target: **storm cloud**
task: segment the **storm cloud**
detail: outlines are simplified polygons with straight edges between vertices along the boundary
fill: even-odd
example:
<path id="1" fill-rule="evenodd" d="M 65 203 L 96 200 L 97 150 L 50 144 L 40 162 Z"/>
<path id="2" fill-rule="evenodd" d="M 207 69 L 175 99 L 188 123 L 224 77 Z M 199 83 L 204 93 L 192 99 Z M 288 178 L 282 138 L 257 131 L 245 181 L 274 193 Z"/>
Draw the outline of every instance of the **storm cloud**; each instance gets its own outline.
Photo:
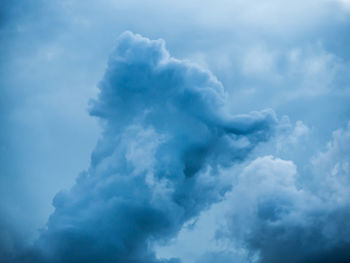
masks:
<path id="1" fill-rule="evenodd" d="M 99 85 L 100 92 L 97 99 L 92 101 L 90 109 L 91 114 L 99 118 L 103 131 L 98 143 L 92 154 L 90 167 L 80 174 L 71 190 L 58 192 L 53 201 L 55 210 L 29 255 L 21 255 L 22 259 L 32 262 L 115 262 L 179 262 L 177 258 L 167 259 L 158 259 L 153 249 L 154 244 L 165 243 L 171 238 L 175 237 L 185 222 L 197 216 L 212 204 L 221 200 L 230 187 L 220 175 L 220 169 L 246 159 L 248 155 L 259 143 L 267 140 L 272 135 L 277 124 L 277 120 L 273 112 L 269 110 L 234 116 L 228 111 L 226 94 L 222 84 L 209 72 L 188 62 L 175 59 L 167 51 L 163 40 L 151 40 L 129 32 L 120 35 L 115 49 L 110 57 L 106 71 Z"/>
<path id="2" fill-rule="evenodd" d="M 1 91 L 0 106 L 0 263 L 11 263 L 115 262 L 122 263 L 269 263 L 350 262 L 349 190 L 350 136 L 349 80 L 350 59 L 348 29 L 350 24 L 350 6 L 348 0 L 258 1 L 193 1 L 73 0 L 50 1 L 40 0 L 13 0 L 0 2 L 0 86 Z M 126 32 L 116 39 L 126 29 L 142 35 Z"/>

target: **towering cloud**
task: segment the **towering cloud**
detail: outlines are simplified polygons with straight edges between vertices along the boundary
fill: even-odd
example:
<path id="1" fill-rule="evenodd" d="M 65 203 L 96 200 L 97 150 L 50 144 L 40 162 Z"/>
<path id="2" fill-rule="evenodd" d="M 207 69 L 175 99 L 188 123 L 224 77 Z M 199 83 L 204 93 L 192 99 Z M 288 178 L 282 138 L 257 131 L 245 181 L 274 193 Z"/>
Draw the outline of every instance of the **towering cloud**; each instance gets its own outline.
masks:
<path id="1" fill-rule="evenodd" d="M 227 99 L 222 85 L 211 73 L 189 63 L 172 58 L 165 48 L 163 40 L 151 40 L 126 32 L 120 36 L 115 49 L 111 56 L 104 76 L 99 85 L 100 91 L 97 99 L 91 103 L 91 114 L 99 118 L 103 127 L 103 133 L 91 157 L 91 164 L 87 171 L 81 173 L 71 190 L 58 193 L 53 202 L 55 209 L 48 222 L 47 229 L 43 231 L 30 256 L 23 256 L 22 261 L 69 263 L 108 262 L 142 263 L 161 262 L 178 262 L 177 259 L 157 259 L 152 248 L 155 243 L 162 243 L 175 236 L 186 221 L 196 216 L 203 210 L 219 200 L 231 188 L 220 178 L 220 169 L 233 163 L 245 159 L 250 151 L 260 142 L 268 140 L 277 121 L 272 111 L 255 112 L 246 115 L 232 116 L 227 109 Z"/>

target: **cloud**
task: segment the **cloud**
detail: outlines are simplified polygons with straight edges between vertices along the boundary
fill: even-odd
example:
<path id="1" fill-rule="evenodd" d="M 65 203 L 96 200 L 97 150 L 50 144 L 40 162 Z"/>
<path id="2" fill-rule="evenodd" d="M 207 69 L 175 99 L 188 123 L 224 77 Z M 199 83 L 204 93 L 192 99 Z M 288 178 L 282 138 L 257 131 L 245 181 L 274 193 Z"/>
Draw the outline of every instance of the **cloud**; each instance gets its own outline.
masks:
<path id="1" fill-rule="evenodd" d="M 56 190 L 70 186 L 77 171 L 88 165 L 90 152 L 98 135 L 97 126 L 85 112 L 87 98 L 94 96 L 94 86 L 104 70 L 105 60 L 115 34 L 128 28 L 154 38 L 163 37 L 174 56 L 192 58 L 195 52 L 225 85 L 225 91 L 232 92 L 222 108 L 231 107 L 230 112 L 247 112 L 269 106 L 281 114 L 288 114 L 292 121 L 301 120 L 310 128 L 310 136 L 295 129 L 295 134 L 281 139 L 279 158 L 291 160 L 298 166 L 298 180 L 309 180 L 300 163 L 305 164 L 317 141 L 321 144 L 333 129 L 349 118 L 348 103 L 348 10 L 340 10 L 336 2 L 343 2 L 346 8 L 346 1 L 266 1 L 262 2 L 250 1 L 178 1 L 174 3 L 155 0 L 145 1 L 80 1 L 70 0 L 46 2 L 41 0 L 15 1 L 1 3 L 0 33 L 3 38 L 0 47 L 2 56 L 1 77 L 2 94 L 0 105 L 0 120 L 2 125 L 0 161 L 2 166 L 0 214 L 10 222 L 16 232 L 28 232 L 19 239 L 32 239 L 38 227 L 42 225 L 52 210 L 50 203 Z M 127 171 L 137 175 L 147 170 L 147 184 L 160 179 L 147 169 L 154 166 L 157 174 L 169 166 L 169 171 L 180 170 L 185 163 L 187 175 L 200 173 L 197 190 L 211 184 L 213 194 L 207 201 L 208 206 L 220 188 L 228 189 L 231 182 L 221 182 L 222 176 L 213 176 L 221 166 L 229 166 L 237 160 L 244 160 L 247 154 L 265 135 L 257 133 L 222 140 L 207 148 L 213 152 L 207 156 L 204 135 L 199 136 L 199 146 L 186 152 L 185 148 L 179 148 L 177 152 L 167 150 L 176 146 L 183 147 L 183 140 L 170 138 L 181 133 L 185 138 L 190 133 L 185 130 L 177 132 L 177 122 L 191 123 L 178 114 L 171 115 L 155 100 L 145 101 L 155 94 L 147 90 L 147 95 L 131 104 L 136 113 L 147 107 L 147 115 L 138 126 L 138 120 L 127 122 L 118 132 L 112 130 L 120 124 L 106 124 L 105 133 L 113 143 L 106 139 L 105 144 L 124 148 L 117 153 L 100 143 L 94 152 L 92 168 L 88 175 L 106 173 L 110 170 L 123 170 L 112 166 L 116 157 L 124 155 Z M 336 185 L 326 174 L 346 174 L 346 161 L 329 161 L 325 158 L 316 165 L 321 179 L 313 178 L 308 185 L 320 199 L 324 190 L 329 197 L 333 191 L 346 193 L 342 179 L 336 179 Z M 100 101 L 96 103 L 92 113 L 104 119 L 100 123 L 109 123 L 114 113 Z M 154 102 L 166 117 L 155 115 L 148 106 Z M 223 109 L 219 114 L 223 126 L 227 125 L 227 110 Z M 122 120 L 136 117 L 125 110 L 117 117 Z M 196 114 L 196 109 L 184 109 L 184 116 Z M 264 113 L 254 113 L 250 117 L 264 120 Z M 183 152 L 196 158 L 190 160 L 179 155 Z M 171 123 L 171 127 L 162 128 L 161 123 Z M 313 181 L 325 180 L 322 187 Z M 168 190 L 161 185 L 155 191 Z M 207 169 L 197 168 L 204 162 Z M 124 139 L 115 139 L 116 132 Z M 195 198 L 206 191 L 198 191 Z M 219 127 L 218 123 L 206 126 Z M 165 179 L 174 182 L 176 178 Z M 267 151 L 260 155 L 272 154 Z M 235 131 L 235 127 L 225 129 Z M 174 164 L 166 159 L 174 159 Z M 243 123 L 235 117 L 236 122 Z"/>
<path id="2" fill-rule="evenodd" d="M 350 186 L 350 177 L 349 162 L 350 150 L 348 146 L 350 142 L 350 123 L 347 128 L 338 130 L 334 132 L 332 141 L 328 145 L 326 151 L 319 154 L 312 159 L 311 175 L 301 177 L 298 173 L 294 163 L 269 156 L 257 158 L 246 167 L 241 174 L 237 185 L 230 194 L 228 198 L 228 203 L 231 207 L 228 219 L 228 228 L 218 233 L 218 237 L 227 237 L 235 246 L 246 249 L 248 254 L 255 255 L 260 263 L 289 262 L 297 263 L 312 262 L 348 262 L 350 258 L 350 227 L 349 220 L 350 196 L 348 190 Z"/>
<path id="3" fill-rule="evenodd" d="M 312 177 L 307 181 L 308 185 L 317 196 L 326 202 L 333 202 L 339 206 L 346 205 L 350 200 L 350 195 L 349 191 L 350 183 L 350 149 L 349 145 L 350 139 L 350 122 L 348 122 L 346 129 L 338 129 L 333 132 L 331 141 L 327 143 L 325 151 L 321 152 L 312 158 L 311 162 L 312 164 Z"/>
<path id="4" fill-rule="evenodd" d="M 177 258 L 167 259 L 158 259 L 153 250 L 154 244 L 166 242 L 180 231 L 184 223 L 193 218 L 212 204 L 220 200 L 230 187 L 220 176 L 220 169 L 247 158 L 249 153 L 257 144 L 270 138 L 277 123 L 277 119 L 271 109 L 244 115 L 231 115 L 227 109 L 227 98 L 222 84 L 210 73 L 186 61 L 182 61 L 172 58 L 166 49 L 163 40 L 151 40 L 127 31 L 119 37 L 116 47 L 110 58 L 105 74 L 99 85 L 100 92 L 97 99 L 91 102 L 91 114 L 99 118 L 103 129 L 102 135 L 91 157 L 91 163 L 88 170 L 80 174 L 71 190 L 58 192 L 53 201 L 55 209 L 34 247 L 19 255 L 15 261 L 24 262 L 128 262 L 133 263 L 144 262 L 179 262 Z"/>
<path id="5" fill-rule="evenodd" d="M 203 255 L 196 263 L 241 263 L 245 262 L 246 259 L 238 254 L 232 253 L 225 251 L 222 251 L 218 252 L 213 252 L 211 253 L 209 252 Z"/>
<path id="6" fill-rule="evenodd" d="M 163 37 L 174 56 L 181 58 L 193 58 L 194 53 L 201 54 L 208 66 L 223 83 L 226 91 L 232 92 L 229 104 L 233 112 L 242 113 L 269 107 L 282 114 L 288 114 L 292 120 L 301 120 L 326 135 L 346 119 L 348 96 L 333 94 L 333 87 L 347 83 L 347 70 L 338 71 L 338 61 L 347 69 L 348 47 L 347 29 L 349 24 L 345 12 L 327 1 L 282 1 L 266 1 L 259 3 L 255 1 L 179 1 L 175 3 L 153 0 L 143 2 L 137 1 L 92 0 L 80 1 L 71 0 L 55 1 L 32 0 L 24 1 L 12 0 L 1 3 L 1 52 L 3 60 L 1 82 L 3 96 L 1 100 L 1 118 L 5 120 L 1 141 L 3 166 L 7 172 L 2 173 L 3 205 L 16 206 L 18 211 L 14 214 L 20 225 L 25 221 L 25 229 L 31 233 L 36 233 L 36 229 L 44 224 L 52 210 L 51 199 L 59 189 L 70 187 L 74 182 L 74 175 L 89 164 L 89 156 L 99 133 L 98 126 L 86 113 L 87 100 L 95 95 L 95 85 L 104 71 L 106 57 L 110 51 L 115 36 L 127 28 L 154 38 Z M 305 74 L 312 61 L 319 61 L 320 69 L 312 74 Z M 304 93 L 321 95 L 322 100 L 305 100 Z M 296 50 L 299 55 L 293 64 L 287 59 L 289 52 Z M 280 70 L 279 60 L 285 61 L 289 70 Z M 242 74 L 242 60 L 249 70 Z M 255 58 L 261 62 L 256 65 L 249 64 Z M 316 41 L 321 41 L 323 49 L 317 48 Z M 296 94 L 294 102 L 289 99 L 291 93 Z"/>

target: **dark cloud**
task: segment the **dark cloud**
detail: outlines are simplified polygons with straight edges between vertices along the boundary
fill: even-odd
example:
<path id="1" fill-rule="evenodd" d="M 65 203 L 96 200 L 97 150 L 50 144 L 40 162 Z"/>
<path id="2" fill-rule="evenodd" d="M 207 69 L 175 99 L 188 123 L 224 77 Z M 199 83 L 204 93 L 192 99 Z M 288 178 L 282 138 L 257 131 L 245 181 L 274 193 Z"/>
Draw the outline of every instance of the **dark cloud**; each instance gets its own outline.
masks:
<path id="1" fill-rule="evenodd" d="M 160 262 L 175 263 L 177 259 L 158 259 L 152 248 L 154 243 L 163 243 L 176 235 L 186 221 L 196 216 L 204 209 L 221 199 L 230 188 L 219 176 L 219 168 L 244 159 L 247 155 L 258 143 L 266 140 L 270 137 L 277 122 L 273 112 L 268 110 L 245 115 L 231 116 L 227 110 L 227 98 L 221 83 L 209 72 L 187 62 L 173 59 L 166 50 L 162 40 L 150 40 L 126 31 L 118 40 L 115 51 L 111 55 L 105 75 L 99 85 L 100 93 L 97 99 L 91 103 L 91 114 L 99 118 L 103 127 L 103 133 L 92 155 L 90 168 L 81 174 L 70 191 L 63 191 L 57 194 L 53 202 L 55 209 L 48 222 L 47 229 L 42 232 L 33 249 L 21 254 L 19 261 L 38 262 L 125 262 L 132 263 Z"/>
<path id="2" fill-rule="evenodd" d="M 223 197 L 232 184 L 223 180 L 220 169 L 246 159 L 248 153 L 260 142 L 268 139 L 275 121 L 273 113 L 266 111 L 231 117 L 230 112 L 248 112 L 253 109 L 272 107 L 281 114 L 288 114 L 293 122 L 300 119 L 309 126 L 312 135 L 293 151 L 283 146 L 284 155 L 276 154 L 282 159 L 292 159 L 301 171 L 311 154 L 334 129 L 349 118 L 348 99 L 348 36 L 349 12 L 345 1 L 303 1 L 268 2 L 256 5 L 246 2 L 179 1 L 175 3 L 160 1 L 75 1 L 13 0 L 0 2 L 0 83 L 2 95 L 0 99 L 0 162 L 1 166 L 0 181 L 1 198 L 0 209 L 0 262 L 33 262 L 50 261 L 73 262 L 100 260 L 99 255 L 106 254 L 106 260 L 115 258 L 132 260 L 157 261 L 152 249 L 154 243 L 162 243 L 175 236 L 184 223 Z M 347 231 L 342 234 L 338 227 L 348 221 L 347 204 L 335 205 L 333 194 L 340 200 L 347 200 L 348 182 L 346 141 L 338 140 L 340 154 L 321 156 L 313 166 L 315 171 L 302 177 L 306 180 L 316 174 L 323 174 L 322 178 L 313 178 L 302 186 L 311 193 L 286 194 L 267 188 L 266 195 L 273 196 L 251 206 L 257 209 L 257 215 L 246 216 L 244 222 L 256 222 L 241 227 L 256 233 L 244 238 L 234 236 L 236 240 L 244 240 L 247 248 L 254 252 L 260 251 L 262 260 L 278 260 L 278 255 L 273 248 L 280 248 L 281 255 L 293 248 L 302 255 L 291 259 L 325 260 L 336 255 L 347 257 L 345 251 L 348 246 Z M 101 120 L 103 136 L 93 152 L 90 168 L 80 176 L 73 190 L 58 194 L 54 202 L 56 211 L 35 247 L 28 250 L 24 249 L 27 239 L 31 239 L 51 211 L 50 202 L 54 193 L 72 183 L 71 175 L 86 164 L 95 134 L 83 109 L 87 98 L 92 96 L 94 84 L 103 71 L 104 61 L 115 34 L 126 28 L 154 37 L 164 37 L 175 57 L 188 57 L 210 68 L 223 82 L 230 95 L 227 99 L 221 84 L 209 73 L 188 63 L 171 58 L 160 41 L 149 41 L 137 36 L 124 36 L 119 41 L 100 86 L 102 95 L 91 105 L 91 113 Z M 227 261 L 236 256 L 226 252 L 222 254 L 207 254 L 203 261 Z M 302 239 L 315 245 L 308 251 L 295 244 Z M 246 186 L 243 196 L 259 187 L 253 182 Z M 303 214 L 293 223 L 283 221 L 295 213 Z M 302 209 L 300 204 L 310 202 L 313 209 Z M 323 199 L 333 200 L 327 209 Z M 245 203 L 247 199 L 240 197 L 236 203 Z M 281 174 L 288 173 L 288 167 L 277 172 Z M 236 212 L 246 211 L 236 204 Z M 263 243 L 259 241 L 267 236 L 272 236 Z M 290 185 L 299 185 L 299 178 Z M 329 176 L 341 172 L 343 176 Z M 306 218 L 315 224 L 305 223 Z"/>

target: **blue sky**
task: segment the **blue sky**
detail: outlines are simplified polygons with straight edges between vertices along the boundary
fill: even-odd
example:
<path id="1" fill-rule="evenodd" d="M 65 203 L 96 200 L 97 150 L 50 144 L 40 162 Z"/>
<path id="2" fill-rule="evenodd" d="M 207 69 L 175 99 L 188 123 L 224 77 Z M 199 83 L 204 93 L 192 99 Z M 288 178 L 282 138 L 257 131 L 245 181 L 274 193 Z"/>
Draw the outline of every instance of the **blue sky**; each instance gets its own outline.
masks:
<path id="1" fill-rule="evenodd" d="M 5 262 L 99 262 L 181 262 L 185 263 L 214 262 L 349 262 L 350 148 L 350 92 L 349 51 L 350 2 L 346 0 L 266 1 L 176 1 L 73 1 L 16 0 L 0 2 L 0 84 L 2 92 L 0 108 L 0 161 L 2 169 L 0 175 L 0 258 Z"/>

